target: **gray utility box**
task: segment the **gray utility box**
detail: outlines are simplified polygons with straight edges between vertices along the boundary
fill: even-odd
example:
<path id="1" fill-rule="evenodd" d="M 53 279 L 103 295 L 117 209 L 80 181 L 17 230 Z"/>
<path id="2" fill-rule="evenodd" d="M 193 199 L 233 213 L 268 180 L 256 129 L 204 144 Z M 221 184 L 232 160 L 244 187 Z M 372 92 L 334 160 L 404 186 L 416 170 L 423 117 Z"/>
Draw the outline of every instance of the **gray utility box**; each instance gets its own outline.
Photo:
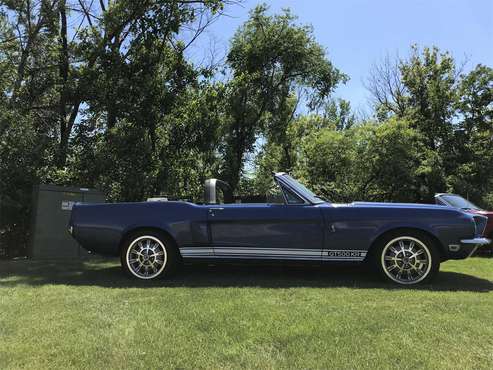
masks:
<path id="1" fill-rule="evenodd" d="M 78 258 L 87 256 L 87 252 L 79 246 L 77 242 L 72 238 L 68 231 L 68 224 L 70 217 L 72 207 L 76 202 L 91 203 L 105 203 L 105 196 L 100 192 L 93 189 L 57 186 L 53 185 L 39 185 L 34 188 L 33 197 L 33 206 L 32 239 L 29 256 L 35 259 L 65 259 Z"/>

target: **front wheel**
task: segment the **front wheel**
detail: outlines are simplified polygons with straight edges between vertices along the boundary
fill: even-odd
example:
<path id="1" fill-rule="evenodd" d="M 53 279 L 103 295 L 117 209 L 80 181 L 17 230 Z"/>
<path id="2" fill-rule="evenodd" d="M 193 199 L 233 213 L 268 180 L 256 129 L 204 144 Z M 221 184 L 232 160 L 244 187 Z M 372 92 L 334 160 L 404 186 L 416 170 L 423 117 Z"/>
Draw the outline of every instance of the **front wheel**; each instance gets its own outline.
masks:
<path id="1" fill-rule="evenodd" d="M 174 246 L 171 240 L 156 232 L 141 232 L 129 236 L 124 243 L 121 250 L 121 262 L 123 270 L 128 274 L 133 277 L 146 280 L 154 279 L 164 275 L 170 274 L 175 269 L 177 262 L 177 258 Z"/>
<path id="2" fill-rule="evenodd" d="M 378 244 L 374 256 L 374 262 L 381 275 L 387 280 L 396 283 L 404 285 L 411 285 L 421 283 L 428 283 L 435 277 L 439 270 L 440 262 L 440 256 L 434 242 L 431 238 L 424 234 L 416 232 L 406 232 L 404 233 L 392 233 L 383 238 Z"/>

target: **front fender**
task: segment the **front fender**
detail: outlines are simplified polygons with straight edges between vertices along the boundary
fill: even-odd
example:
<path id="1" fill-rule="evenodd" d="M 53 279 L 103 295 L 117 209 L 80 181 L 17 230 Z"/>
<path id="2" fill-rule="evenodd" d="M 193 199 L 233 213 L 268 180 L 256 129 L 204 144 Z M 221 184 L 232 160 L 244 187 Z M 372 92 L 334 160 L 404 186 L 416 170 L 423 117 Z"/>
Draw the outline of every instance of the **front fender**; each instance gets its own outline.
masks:
<path id="1" fill-rule="evenodd" d="M 447 220 L 438 219 L 435 221 L 424 222 L 420 221 L 404 221 L 387 223 L 382 225 L 371 240 L 371 245 L 381 236 L 392 230 L 399 229 L 413 229 L 425 232 L 432 236 L 436 240 L 445 260 L 454 257 L 456 253 L 451 251 L 449 246 L 461 245 L 461 239 L 474 237 L 474 224 L 467 216 L 466 218 L 458 217 L 458 218 Z"/>

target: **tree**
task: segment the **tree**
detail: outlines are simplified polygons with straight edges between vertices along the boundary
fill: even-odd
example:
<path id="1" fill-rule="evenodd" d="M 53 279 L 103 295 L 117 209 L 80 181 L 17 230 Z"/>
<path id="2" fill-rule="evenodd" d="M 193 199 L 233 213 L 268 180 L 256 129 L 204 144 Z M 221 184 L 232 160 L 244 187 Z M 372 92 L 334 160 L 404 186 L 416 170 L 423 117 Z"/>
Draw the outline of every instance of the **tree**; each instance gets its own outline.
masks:
<path id="1" fill-rule="evenodd" d="M 380 64 L 373 64 L 368 79 L 366 83 L 366 87 L 370 94 L 377 117 L 381 122 L 393 115 L 400 117 L 404 117 L 407 107 L 405 96 L 406 92 L 406 88 L 403 83 L 399 64 L 403 62 L 399 57 L 391 58 L 388 54 Z"/>
<path id="2" fill-rule="evenodd" d="M 493 193 L 491 189 L 493 182 L 493 69 L 483 65 L 478 65 L 467 74 L 462 75 L 458 89 L 458 100 L 456 104 L 457 116 L 458 116 L 454 138 L 454 149 L 449 157 L 454 166 L 450 172 L 447 181 L 450 190 L 463 194 L 477 203 L 492 207 Z"/>
<path id="3" fill-rule="evenodd" d="M 324 107 L 323 115 L 325 120 L 330 122 L 334 125 L 337 130 L 344 130 L 350 128 L 357 123 L 357 119 L 355 114 L 351 108 L 350 102 L 343 99 L 339 99 L 335 100 L 331 99 Z"/>
<path id="4" fill-rule="evenodd" d="M 2 38 L 0 47 L 4 56 L 3 62 L 16 68 L 3 92 L 10 108 L 22 106 L 25 112 L 33 110 L 51 124 L 47 129 L 56 141 L 52 151 L 54 168 L 64 169 L 70 149 L 70 139 L 76 124 L 81 118 L 81 107 L 88 106 L 105 115 L 107 127 L 111 128 L 119 118 L 125 116 L 123 109 L 130 106 L 122 103 L 135 89 L 137 76 L 149 68 L 151 76 L 157 63 L 167 58 L 174 59 L 169 69 L 177 73 L 177 79 L 182 79 L 182 84 L 192 77 L 183 61 L 183 52 L 217 15 L 225 2 L 220 0 L 186 1 L 147 0 L 142 2 L 128 1 L 80 1 L 71 4 L 64 0 L 18 0 L 2 2 Z M 186 23 L 196 30 L 188 42 L 179 41 L 178 35 Z M 0 134 L 7 128 L 6 124 L 0 128 Z M 57 122 L 57 127 L 52 126 L 51 122 Z M 142 96 L 141 90 L 137 96 Z"/>
<path id="5" fill-rule="evenodd" d="M 325 50 L 315 41 L 311 27 L 296 25 L 296 18 L 287 10 L 280 15 L 267 15 L 268 8 L 263 4 L 253 9 L 248 20 L 234 35 L 227 58 L 227 65 L 231 71 L 232 79 L 228 81 L 226 89 L 227 93 L 226 122 L 224 134 L 225 140 L 223 150 L 226 165 L 223 171 L 223 176 L 234 189 L 238 186 L 246 153 L 251 152 L 258 137 L 262 135 L 276 135 L 280 132 L 284 132 L 297 104 L 292 103 L 294 95 L 300 100 L 303 93 L 309 108 L 315 108 L 327 99 L 336 85 L 340 82 L 345 81 L 347 77 L 334 67 L 326 57 Z"/>
<path id="6" fill-rule="evenodd" d="M 51 1 L 10 1 L 0 3 L 0 120 L 0 207 L 8 206 L 15 213 L 9 213 L 7 220 L 0 220 L 2 232 L 1 238 L 7 237 L 11 243 L 25 246 L 29 238 L 29 227 L 32 187 L 39 179 L 39 170 L 45 166 L 47 161 L 53 154 L 54 123 L 57 119 L 55 103 L 57 73 L 55 60 L 57 43 L 55 33 L 51 32 L 56 15 L 56 3 Z"/>
<path id="7" fill-rule="evenodd" d="M 441 52 L 436 48 L 425 48 L 421 50 L 416 46 L 412 46 L 410 58 L 391 61 L 388 57 L 381 65 L 374 68 L 367 87 L 374 98 L 376 114 L 379 119 L 384 121 L 393 116 L 407 120 L 411 126 L 421 133 L 424 145 L 430 150 L 436 152 L 436 172 L 425 174 L 423 180 L 429 190 L 428 199 L 436 192 L 453 191 L 470 195 L 477 200 L 491 182 L 491 174 L 488 157 L 491 133 L 488 129 L 491 125 L 491 68 L 479 66 L 468 74 L 460 73 L 464 66 L 458 66 L 449 52 Z"/>
<path id="8" fill-rule="evenodd" d="M 410 127 L 408 122 L 394 118 L 380 124 L 369 122 L 340 132 L 331 127 L 322 128 L 309 134 L 302 140 L 299 161 L 294 173 L 301 178 L 318 193 L 335 202 L 359 200 L 388 201 L 424 201 L 428 193 L 427 189 L 423 189 L 422 173 L 433 172 L 435 154 L 423 145 L 420 133 Z"/>
<path id="9" fill-rule="evenodd" d="M 282 114 L 272 119 L 279 119 L 287 123 L 285 128 L 282 126 L 276 130 L 275 135 L 268 135 L 255 159 L 255 174 L 252 184 L 253 190 L 259 194 L 263 194 L 273 186 L 270 175 L 272 171 L 284 171 L 289 172 L 294 170 L 300 161 L 300 147 L 303 141 L 307 136 L 324 129 L 342 131 L 350 128 L 357 123 L 356 115 L 351 111 L 350 103 L 342 99 L 329 99 L 321 108 L 322 112 L 305 115 L 294 115 L 294 109 L 289 109 L 291 116 L 286 119 Z M 297 100 L 292 99 L 292 105 L 296 104 Z"/>
<path id="10" fill-rule="evenodd" d="M 456 92 L 458 81 L 458 76 L 456 64 L 452 56 L 448 52 L 442 53 L 436 47 L 432 48 L 425 47 L 422 51 L 415 45 L 413 45 L 409 59 L 402 59 L 392 60 L 388 57 L 379 65 L 374 66 L 367 84 L 369 91 L 373 98 L 377 115 L 384 120 L 390 116 L 394 115 L 400 118 L 406 118 L 412 126 L 419 130 L 424 136 L 427 146 L 433 150 L 446 150 L 452 133 L 451 121 L 454 115 L 453 108 L 457 97 Z"/>
<path id="11" fill-rule="evenodd" d="M 449 53 L 440 53 L 437 48 L 424 48 L 422 55 L 417 47 L 413 47 L 411 56 L 407 63 L 401 63 L 400 68 L 402 76 L 402 81 L 408 92 L 405 98 L 406 114 L 413 126 L 425 135 L 427 146 L 433 150 L 450 150 L 447 146 L 451 138 L 452 130 L 451 121 L 454 115 L 453 107 L 456 100 L 457 74 L 455 62 Z"/>
<path id="12" fill-rule="evenodd" d="M 176 106 L 183 103 L 184 96 L 201 96 L 200 79 L 211 73 L 196 67 L 185 58 L 185 50 L 196 38 L 221 12 L 222 6 L 229 1 L 213 0 L 194 1 L 180 0 L 113 1 L 14 0 L 0 2 L 0 88 L 0 197 L 18 205 L 22 211 L 24 226 L 28 224 L 33 184 L 44 182 L 99 186 L 114 199 L 139 200 L 164 189 L 156 183 L 167 173 L 162 164 L 172 167 L 163 153 L 169 153 L 170 133 L 179 131 L 167 126 L 172 124 L 185 125 L 174 118 L 181 116 Z M 25 175 L 21 179 L 18 164 Z M 172 183 L 166 178 L 164 184 Z M 182 30 L 187 25 L 186 35 Z"/>

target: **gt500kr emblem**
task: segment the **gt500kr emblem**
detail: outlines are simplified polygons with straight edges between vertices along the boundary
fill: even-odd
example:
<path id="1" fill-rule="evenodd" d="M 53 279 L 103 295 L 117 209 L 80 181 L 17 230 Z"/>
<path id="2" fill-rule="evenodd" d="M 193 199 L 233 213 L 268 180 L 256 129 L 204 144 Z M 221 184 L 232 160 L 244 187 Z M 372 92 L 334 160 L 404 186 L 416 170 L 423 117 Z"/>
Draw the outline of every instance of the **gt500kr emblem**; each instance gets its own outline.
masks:
<path id="1" fill-rule="evenodd" d="M 366 257 L 367 251 L 357 250 L 328 250 L 325 255 L 324 253 L 323 259 L 332 260 L 349 260 L 360 261 L 364 259 Z"/>

